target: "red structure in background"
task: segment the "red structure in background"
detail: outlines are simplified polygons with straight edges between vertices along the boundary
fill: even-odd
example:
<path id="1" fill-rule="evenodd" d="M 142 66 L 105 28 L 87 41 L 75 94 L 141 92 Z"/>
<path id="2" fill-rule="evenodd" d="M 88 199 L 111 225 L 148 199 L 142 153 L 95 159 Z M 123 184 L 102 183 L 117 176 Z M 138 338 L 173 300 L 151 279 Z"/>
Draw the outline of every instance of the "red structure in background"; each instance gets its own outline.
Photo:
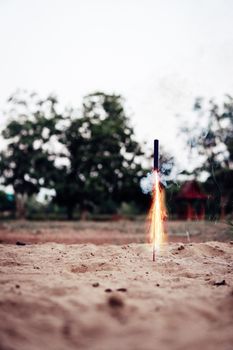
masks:
<path id="1" fill-rule="evenodd" d="M 205 204 L 208 197 L 207 195 L 203 193 L 197 181 L 193 180 L 192 181 L 188 181 L 184 183 L 181 187 L 179 192 L 176 198 L 178 206 L 177 210 L 178 214 L 178 218 L 182 220 L 204 220 L 205 216 Z"/>

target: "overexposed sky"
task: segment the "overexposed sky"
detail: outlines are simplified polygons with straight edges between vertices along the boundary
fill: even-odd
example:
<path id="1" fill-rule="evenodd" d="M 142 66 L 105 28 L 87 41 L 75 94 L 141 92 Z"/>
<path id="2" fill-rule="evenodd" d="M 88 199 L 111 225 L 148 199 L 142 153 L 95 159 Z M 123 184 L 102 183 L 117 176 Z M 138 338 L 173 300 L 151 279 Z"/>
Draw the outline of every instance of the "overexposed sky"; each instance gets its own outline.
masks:
<path id="1" fill-rule="evenodd" d="M 81 105 L 82 97 L 87 94 L 99 90 L 109 93 L 120 93 L 126 98 L 128 109 L 132 115 L 132 122 L 139 140 L 145 140 L 152 145 L 154 138 L 158 138 L 168 151 L 173 152 L 179 159 L 183 157 L 183 145 L 177 136 L 177 128 L 180 121 L 175 115 L 189 115 L 196 96 L 221 98 L 225 93 L 233 94 L 233 0 L 0 0 L 0 108 L 4 107 L 5 100 L 17 87 L 36 91 L 43 95 L 53 92 L 57 94 L 62 104 L 70 104 Z M 4 122 L 3 117 L 0 118 L 0 127 Z"/>

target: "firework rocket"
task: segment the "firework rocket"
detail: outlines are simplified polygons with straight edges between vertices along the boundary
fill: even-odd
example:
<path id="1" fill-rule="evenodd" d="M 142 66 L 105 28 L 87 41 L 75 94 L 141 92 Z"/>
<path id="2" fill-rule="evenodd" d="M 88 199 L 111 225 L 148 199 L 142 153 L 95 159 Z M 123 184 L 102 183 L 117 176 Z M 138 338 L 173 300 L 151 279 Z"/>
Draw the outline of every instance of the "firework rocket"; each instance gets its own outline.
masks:
<path id="1" fill-rule="evenodd" d="M 158 180 L 158 175 L 159 163 L 159 141 L 160 140 L 156 139 L 154 141 L 154 165 L 153 169 L 156 173 L 155 175 Z M 153 244 L 153 261 L 155 261 L 155 244 Z M 155 232 L 153 232 L 153 242 L 155 239 Z M 158 186 L 156 190 L 157 192 L 158 190 Z"/>
<path id="2" fill-rule="evenodd" d="M 160 186 L 161 182 L 159 174 L 159 140 L 155 138 L 154 143 L 153 168 L 152 172 L 147 174 L 146 178 L 142 178 L 140 183 L 143 193 L 151 193 L 152 195 L 151 204 L 147 218 L 148 223 L 149 239 L 150 243 L 152 243 L 153 251 L 153 261 L 155 261 L 157 251 L 159 255 L 161 245 L 162 245 L 165 239 L 165 234 L 163 224 L 164 219 L 166 216 L 166 209 L 165 205 L 163 189 L 161 185 Z"/>
<path id="3" fill-rule="evenodd" d="M 159 141 L 160 140 L 156 139 L 154 141 L 154 171 L 158 171 L 159 167 Z"/>

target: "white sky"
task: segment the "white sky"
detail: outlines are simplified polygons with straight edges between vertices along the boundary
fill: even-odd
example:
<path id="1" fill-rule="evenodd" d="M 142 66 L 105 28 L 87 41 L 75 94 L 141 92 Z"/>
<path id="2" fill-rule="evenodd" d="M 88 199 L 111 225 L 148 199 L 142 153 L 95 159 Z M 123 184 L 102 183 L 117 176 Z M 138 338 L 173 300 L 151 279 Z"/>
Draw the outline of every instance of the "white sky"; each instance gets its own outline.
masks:
<path id="1" fill-rule="evenodd" d="M 126 98 L 128 107 L 132 113 L 132 122 L 139 140 L 145 140 L 152 145 L 154 138 L 159 138 L 166 149 L 182 159 L 183 147 L 182 142 L 177 138 L 178 114 L 188 116 L 196 96 L 221 98 L 225 93 L 233 94 L 233 0 L 0 0 L 0 108 L 4 106 L 5 100 L 17 87 L 36 91 L 43 95 L 53 92 L 57 94 L 62 104 L 72 103 L 80 106 L 82 96 L 97 90 L 101 90 L 107 93 L 120 93 Z M 0 127 L 4 122 L 3 117 L 0 118 Z"/>

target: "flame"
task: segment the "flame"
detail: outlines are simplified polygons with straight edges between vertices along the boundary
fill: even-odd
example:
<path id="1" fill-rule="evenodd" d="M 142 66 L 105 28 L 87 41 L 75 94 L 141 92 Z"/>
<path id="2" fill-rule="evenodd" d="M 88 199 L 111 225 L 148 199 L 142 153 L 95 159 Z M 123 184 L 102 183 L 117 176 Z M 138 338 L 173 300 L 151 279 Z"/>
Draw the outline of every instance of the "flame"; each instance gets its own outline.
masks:
<path id="1" fill-rule="evenodd" d="M 166 211 L 165 204 L 164 191 L 161 187 L 159 181 L 159 176 L 157 171 L 154 171 L 154 181 L 152 197 L 152 201 L 148 216 L 149 226 L 149 240 L 152 244 L 153 250 L 153 260 L 155 260 L 155 251 L 159 252 L 162 244 L 165 242 L 164 221 L 166 217 Z"/>

